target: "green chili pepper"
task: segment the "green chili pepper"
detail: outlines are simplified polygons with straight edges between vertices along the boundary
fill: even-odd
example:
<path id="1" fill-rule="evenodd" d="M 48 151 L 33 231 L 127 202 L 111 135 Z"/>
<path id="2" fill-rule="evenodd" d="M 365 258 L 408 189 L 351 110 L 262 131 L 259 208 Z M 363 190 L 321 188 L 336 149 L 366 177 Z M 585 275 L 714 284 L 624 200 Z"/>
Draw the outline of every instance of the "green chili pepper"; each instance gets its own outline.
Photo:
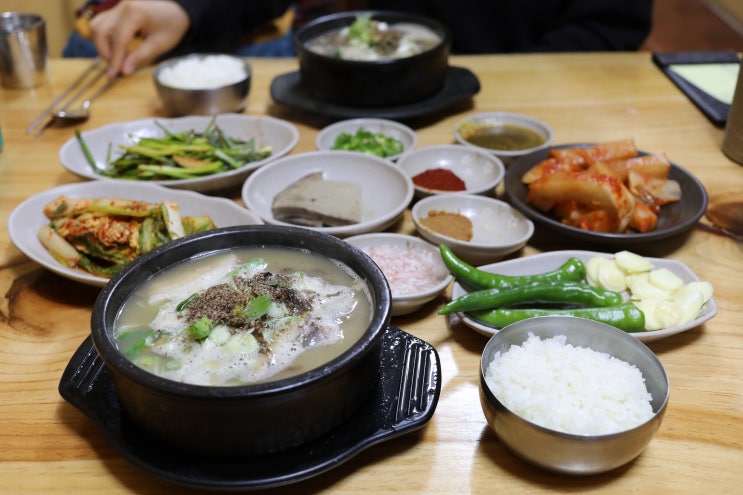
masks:
<path id="1" fill-rule="evenodd" d="M 508 288 L 537 283 L 555 282 L 580 281 L 586 277 L 586 269 L 584 263 L 577 258 L 570 258 L 559 268 L 550 272 L 532 275 L 512 276 L 491 273 L 479 269 L 461 260 L 446 245 L 440 245 L 439 248 L 442 259 L 450 272 L 461 284 L 475 289 Z"/>
<path id="2" fill-rule="evenodd" d="M 510 306 L 518 304 L 523 305 L 535 303 L 557 303 L 570 305 L 608 307 L 624 303 L 622 294 L 580 282 L 550 282 L 503 289 L 493 288 L 470 292 L 451 301 L 440 309 L 439 314 L 445 315 L 454 312 L 464 312 L 497 308 Z"/>
<path id="3" fill-rule="evenodd" d="M 502 328 L 512 323 L 534 317 L 558 315 L 581 317 L 605 323 L 629 333 L 642 332 L 645 326 L 645 315 L 634 303 L 625 303 L 619 306 L 566 309 L 537 309 L 501 308 L 490 310 L 474 311 L 467 314 L 473 318 L 487 325 L 497 328 Z"/>

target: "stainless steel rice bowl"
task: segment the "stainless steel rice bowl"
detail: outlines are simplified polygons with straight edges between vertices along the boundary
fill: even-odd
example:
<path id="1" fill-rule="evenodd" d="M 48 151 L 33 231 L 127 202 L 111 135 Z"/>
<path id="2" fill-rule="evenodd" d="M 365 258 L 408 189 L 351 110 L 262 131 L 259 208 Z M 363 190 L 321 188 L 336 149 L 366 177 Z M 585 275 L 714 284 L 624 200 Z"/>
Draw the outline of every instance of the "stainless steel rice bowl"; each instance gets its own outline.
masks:
<path id="1" fill-rule="evenodd" d="M 515 454 L 528 462 L 545 469 L 561 473 L 585 475 L 602 473 L 629 463 L 643 452 L 659 428 L 667 406 L 669 394 L 669 381 L 662 364 L 652 351 L 636 338 L 612 326 L 586 319 L 564 316 L 546 316 L 523 320 L 505 327 L 494 335 L 485 346 L 482 356 L 480 370 L 480 395 L 481 405 L 488 423 L 500 440 Z M 567 433 L 544 427 L 526 419 L 509 409 L 494 394 L 486 380 L 487 369 L 497 352 L 507 352 L 512 345 L 521 346 L 528 338 L 530 333 L 543 339 L 564 335 L 568 344 L 607 354 L 637 367 L 644 377 L 647 390 L 651 395 L 652 417 L 635 427 L 617 433 L 596 435 Z"/>
<path id="2" fill-rule="evenodd" d="M 247 61 L 239 57 L 223 54 L 196 53 L 168 59 L 160 63 L 153 72 L 153 81 L 167 116 L 174 117 L 193 115 L 213 115 L 242 112 L 245 108 L 252 81 L 252 69 Z M 241 68 L 242 74 L 223 74 L 230 79 L 219 82 L 220 68 L 212 65 L 223 59 L 230 64 L 231 73 L 235 67 Z M 197 80 L 205 74 L 209 78 L 204 81 Z M 189 69 L 192 76 L 180 73 Z M 171 78 L 165 77 L 171 72 L 176 72 Z"/>

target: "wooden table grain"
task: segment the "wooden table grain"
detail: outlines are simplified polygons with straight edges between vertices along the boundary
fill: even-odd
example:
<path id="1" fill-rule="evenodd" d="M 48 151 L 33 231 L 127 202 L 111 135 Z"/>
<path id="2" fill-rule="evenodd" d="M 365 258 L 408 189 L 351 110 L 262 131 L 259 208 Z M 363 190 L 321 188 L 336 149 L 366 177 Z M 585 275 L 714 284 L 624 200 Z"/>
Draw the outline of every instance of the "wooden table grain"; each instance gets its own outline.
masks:
<path id="1" fill-rule="evenodd" d="M 436 346 L 442 362 L 442 393 L 433 419 L 420 430 L 370 448 L 323 475 L 290 486 L 273 489 L 270 493 L 418 493 L 465 494 L 574 492 L 583 493 L 735 493 L 743 480 L 743 292 L 740 282 L 743 266 L 743 243 L 733 234 L 721 232 L 705 217 L 690 234 L 643 247 L 642 254 L 680 260 L 714 286 L 719 314 L 703 326 L 648 344 L 665 365 L 671 384 L 670 402 L 661 429 L 646 451 L 634 462 L 611 473 L 583 478 L 548 473 L 527 465 L 510 454 L 487 427 L 478 399 L 478 365 L 485 338 L 457 321 L 435 315 L 445 298 L 441 297 L 413 315 L 393 319 L 394 325 Z M 191 493 L 191 488 L 174 485 L 139 470 L 114 452 L 88 418 L 62 399 L 57 389 L 62 371 L 89 331 L 89 318 L 98 290 L 54 275 L 25 257 L 11 242 L 5 227 L 0 230 L 0 399 L 0 491 L 9 494 Z M 715 127 L 653 66 L 648 53 L 453 57 L 451 64 L 471 69 L 478 77 L 483 88 L 475 97 L 444 110 L 409 122 L 418 132 L 419 146 L 453 142 L 453 126 L 462 116 L 478 111 L 514 111 L 533 115 L 553 125 L 556 143 L 601 141 L 632 137 L 641 149 L 663 152 L 702 181 L 714 206 L 740 224 L 743 195 L 743 168 L 720 153 L 723 131 Z M 0 157 L 0 217 L 3 221 L 22 200 L 47 188 L 82 180 L 62 168 L 56 155 L 62 144 L 73 135 L 73 128 L 50 128 L 38 139 L 25 135 L 26 126 L 88 65 L 88 60 L 51 60 L 50 84 L 31 90 L 0 89 L 0 122 L 6 143 Z M 148 69 L 121 81 L 93 103 L 91 119 L 79 127 L 84 130 L 120 121 L 163 116 Z M 315 135 L 330 119 L 274 104 L 268 91 L 273 77 L 297 69 L 295 59 L 252 59 L 254 77 L 246 115 L 268 114 L 294 122 L 302 134 L 295 153 L 314 149 Z M 553 236 L 538 228 L 535 237 L 516 257 L 560 249 L 607 249 Z M 414 231 L 408 215 L 395 229 L 409 233 Z"/>

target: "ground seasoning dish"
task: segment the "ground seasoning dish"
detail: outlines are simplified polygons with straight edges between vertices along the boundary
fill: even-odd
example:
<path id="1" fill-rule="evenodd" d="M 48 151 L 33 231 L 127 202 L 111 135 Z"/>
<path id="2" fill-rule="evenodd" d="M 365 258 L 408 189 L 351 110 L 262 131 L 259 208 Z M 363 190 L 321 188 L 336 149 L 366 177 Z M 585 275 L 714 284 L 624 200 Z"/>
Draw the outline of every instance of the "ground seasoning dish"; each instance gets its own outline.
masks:
<path id="1" fill-rule="evenodd" d="M 466 188 L 465 182 L 449 169 L 443 168 L 433 168 L 420 173 L 412 177 L 412 181 L 416 186 L 430 190 L 451 191 L 464 191 Z"/>
<path id="2" fill-rule="evenodd" d="M 433 210 L 428 212 L 428 216 L 420 219 L 421 225 L 428 230 L 437 233 L 459 240 L 466 241 L 470 241 L 473 236 L 473 226 L 471 220 L 467 217 L 459 213 L 452 212 L 441 210 Z"/>

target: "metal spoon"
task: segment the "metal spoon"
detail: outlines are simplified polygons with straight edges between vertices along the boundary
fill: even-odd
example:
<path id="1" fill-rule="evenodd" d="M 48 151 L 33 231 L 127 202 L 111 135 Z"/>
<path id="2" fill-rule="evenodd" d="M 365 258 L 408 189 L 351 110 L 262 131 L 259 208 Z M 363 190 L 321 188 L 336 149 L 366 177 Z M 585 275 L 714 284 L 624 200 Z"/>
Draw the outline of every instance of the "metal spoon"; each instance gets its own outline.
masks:
<path id="1" fill-rule="evenodd" d="M 55 124 L 62 126 L 74 124 L 86 121 L 90 116 L 90 106 L 93 100 L 108 89 L 116 82 L 117 78 L 111 78 L 88 98 L 83 102 L 79 108 L 68 110 L 66 105 L 61 109 L 51 115 L 49 119 L 44 126 L 37 130 L 34 136 L 38 136 L 48 127 Z"/>
<path id="2" fill-rule="evenodd" d="M 79 108 L 70 110 L 64 108 L 53 114 L 52 119 L 54 123 L 62 125 L 77 123 L 87 120 L 90 116 L 90 106 L 93 100 L 113 85 L 117 78 L 111 78 L 93 94 L 83 102 Z"/>

